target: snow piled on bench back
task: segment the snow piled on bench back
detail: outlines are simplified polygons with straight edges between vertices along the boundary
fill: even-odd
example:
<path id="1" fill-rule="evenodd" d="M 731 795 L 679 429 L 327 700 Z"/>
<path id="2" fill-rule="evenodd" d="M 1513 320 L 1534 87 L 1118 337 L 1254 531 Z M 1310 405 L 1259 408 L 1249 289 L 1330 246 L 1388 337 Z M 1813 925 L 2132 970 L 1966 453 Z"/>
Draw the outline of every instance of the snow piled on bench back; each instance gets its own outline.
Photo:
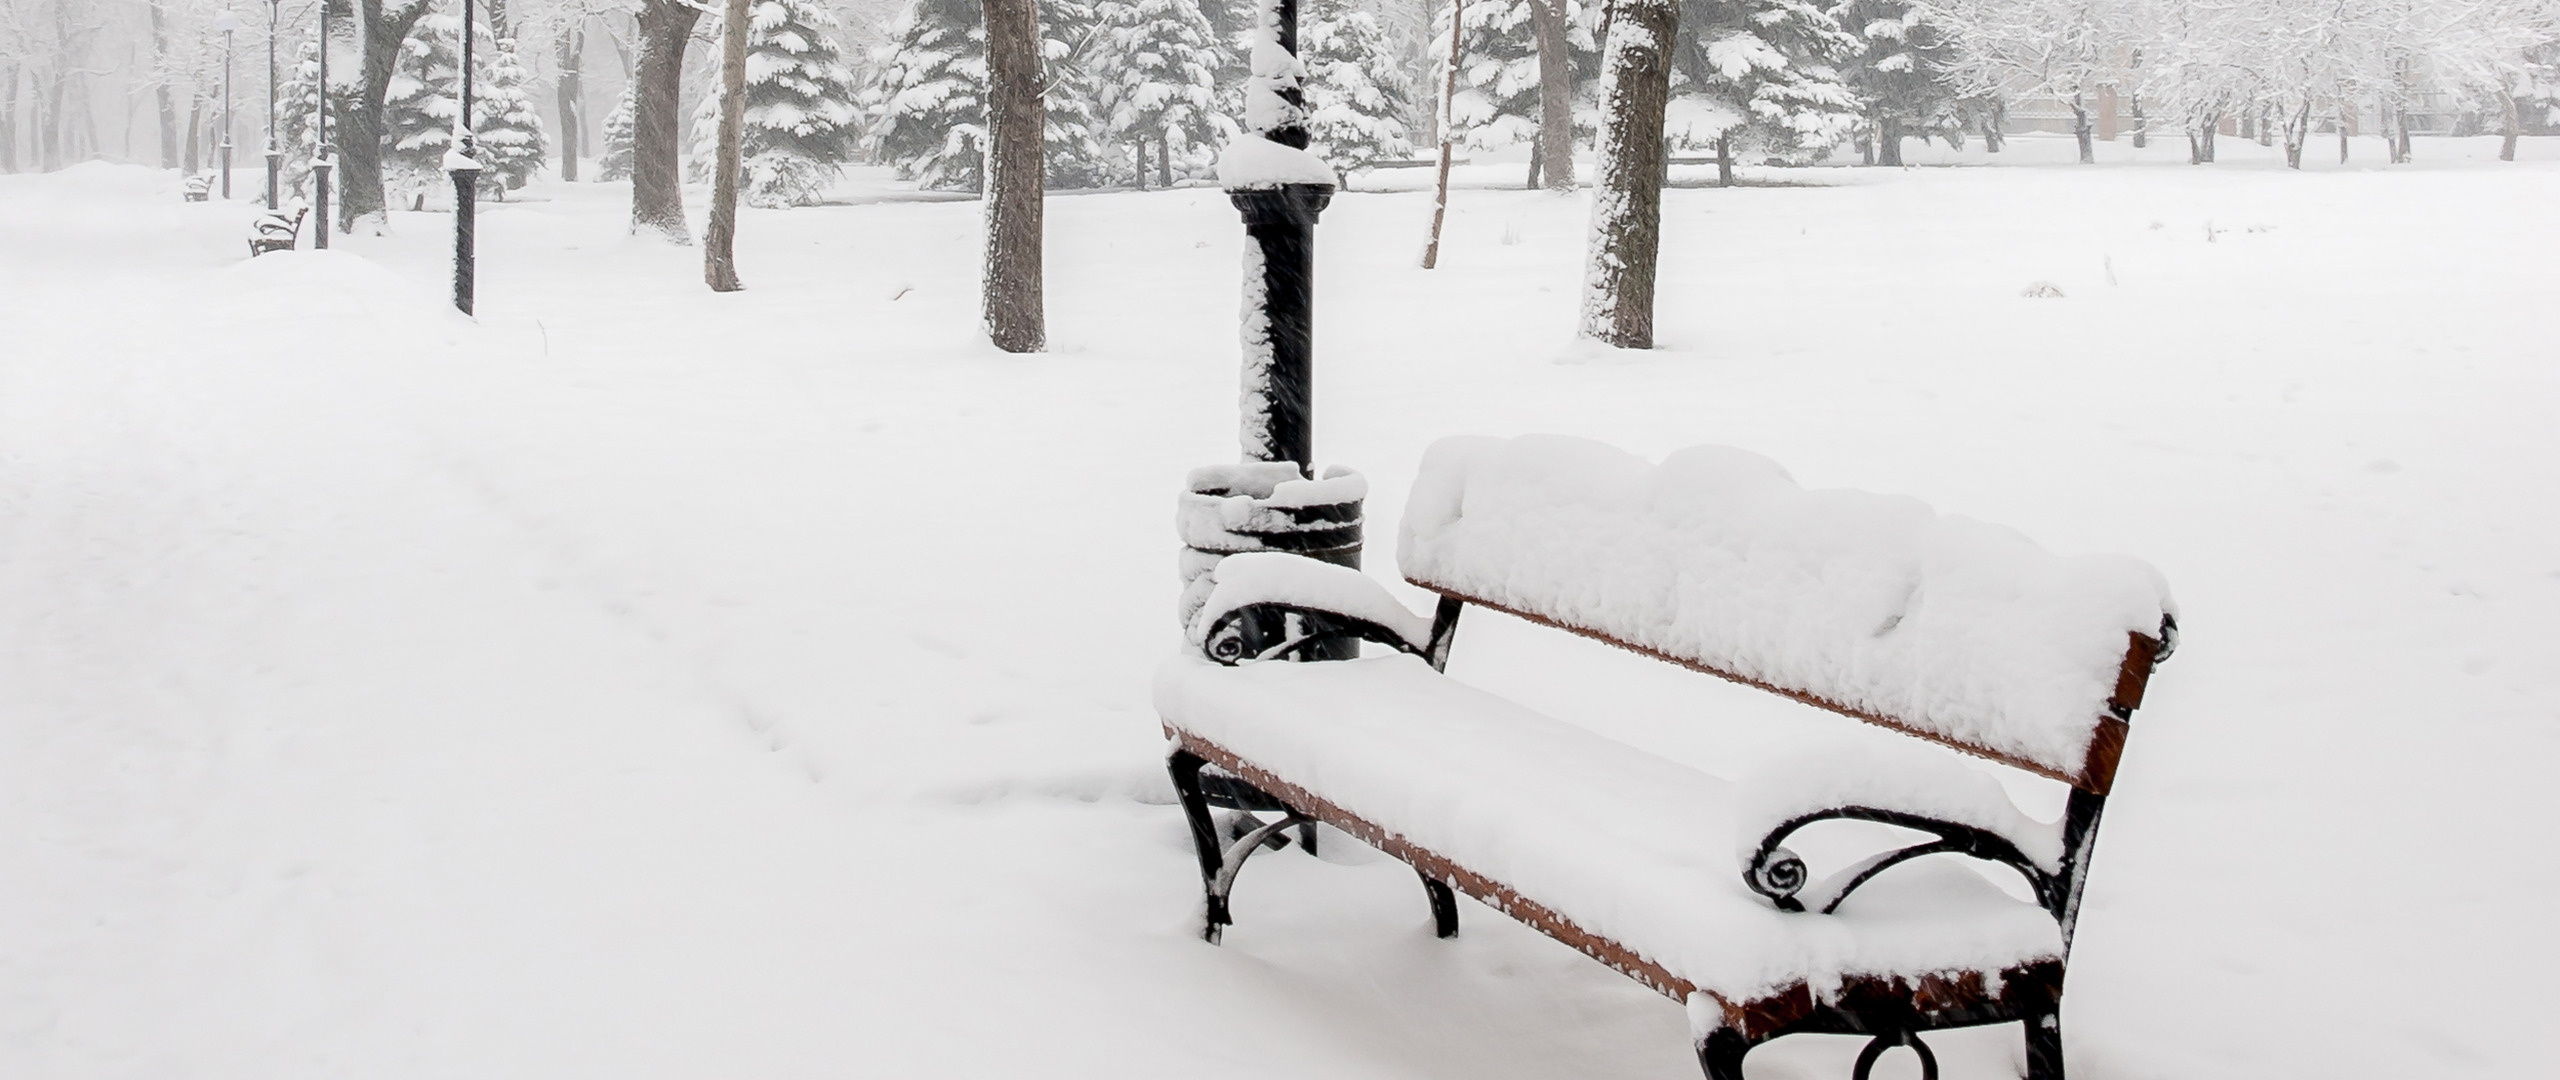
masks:
<path id="1" fill-rule="evenodd" d="M 2056 556 L 2011 529 L 1936 512 L 1917 499 L 1849 490 L 1806 490 L 1772 460 L 1733 447 L 1693 446 L 1655 464 L 1601 443 L 1555 435 L 1509 439 L 1457 436 L 1429 449 L 1410 496 L 1399 539 L 1399 566 L 1409 579 L 1851 708 L 2066 775 L 2081 772 L 2095 724 L 2106 715 L 2131 632 L 2153 635 L 2174 606 L 2161 575 L 2142 561 L 2119 555 Z"/>

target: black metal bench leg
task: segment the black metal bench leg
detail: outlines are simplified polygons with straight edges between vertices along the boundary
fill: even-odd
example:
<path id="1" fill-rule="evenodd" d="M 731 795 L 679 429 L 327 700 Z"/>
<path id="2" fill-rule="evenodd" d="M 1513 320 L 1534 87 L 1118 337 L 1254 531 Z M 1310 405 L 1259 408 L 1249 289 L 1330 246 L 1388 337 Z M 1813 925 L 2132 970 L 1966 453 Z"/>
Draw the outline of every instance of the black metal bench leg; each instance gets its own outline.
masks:
<path id="1" fill-rule="evenodd" d="M 1743 1060 L 1753 1045 L 1738 1032 L 1730 1028 L 1718 1028 L 1707 1036 L 1697 1047 L 1697 1055 L 1708 1080 L 1743 1080 Z"/>
<path id="2" fill-rule="evenodd" d="M 1427 875 L 1421 875 L 1422 883 L 1426 891 L 1435 925 L 1436 937 L 1443 939 L 1454 938 L 1459 933 L 1459 924 L 1454 892 L 1447 884 L 1433 879 Z"/>
<path id="3" fill-rule="evenodd" d="M 1190 827 L 1201 872 L 1207 909 L 1203 937 L 1213 943 L 1219 941 L 1221 928 L 1231 922 L 1224 898 L 1214 886 L 1223 862 L 1221 841 L 1200 783 L 1201 772 L 1206 763 L 1202 757 L 1178 749 L 1168 757 L 1168 770 Z"/>
<path id="4" fill-rule="evenodd" d="M 2031 1016 L 2023 1021 L 2028 1080 L 2064 1080 L 2065 1072 L 2058 1012 Z"/>

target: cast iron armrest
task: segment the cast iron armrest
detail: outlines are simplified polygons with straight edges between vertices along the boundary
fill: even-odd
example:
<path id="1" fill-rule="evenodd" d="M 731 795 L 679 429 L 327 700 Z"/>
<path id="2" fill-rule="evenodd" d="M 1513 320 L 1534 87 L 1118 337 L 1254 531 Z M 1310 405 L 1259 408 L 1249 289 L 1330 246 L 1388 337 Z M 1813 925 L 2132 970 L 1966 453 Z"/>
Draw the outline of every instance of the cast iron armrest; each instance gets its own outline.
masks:
<path id="1" fill-rule="evenodd" d="M 2010 867 L 2025 877 L 2041 907 L 2054 912 L 2062 879 L 2039 865 L 2010 840 L 1994 831 L 1906 811 L 1851 804 L 1794 816 L 1765 835 L 1748 860 L 1743 874 L 1748 886 L 1784 911 L 1832 914 L 1846 897 L 1887 868 L 1921 856 L 1944 853 L 1958 854 Z M 1877 822 L 1931 834 L 1935 839 L 1874 854 L 1815 883 L 1809 882 L 1804 860 L 1782 845 L 1790 836 L 1805 826 L 1832 819 Z"/>

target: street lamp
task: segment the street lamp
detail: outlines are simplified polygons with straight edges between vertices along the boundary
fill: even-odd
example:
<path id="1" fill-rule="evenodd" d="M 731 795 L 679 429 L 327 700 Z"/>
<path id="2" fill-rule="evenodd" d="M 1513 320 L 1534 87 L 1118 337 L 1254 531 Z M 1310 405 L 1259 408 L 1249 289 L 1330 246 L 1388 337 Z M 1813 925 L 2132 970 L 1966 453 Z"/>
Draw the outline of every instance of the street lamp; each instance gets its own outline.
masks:
<path id="1" fill-rule="evenodd" d="M 328 29 L 329 0 L 321 0 L 319 11 L 317 98 L 315 109 L 315 148 L 312 166 L 314 178 L 314 201 L 317 214 L 314 250 L 328 249 L 331 184 L 333 167 L 332 146 L 328 139 L 327 118 L 329 103 L 329 90 L 327 76 L 327 59 L 330 41 Z"/>
<path id="2" fill-rule="evenodd" d="M 270 28 L 267 40 L 268 81 L 269 97 L 268 121 L 264 152 L 267 167 L 266 206 L 270 211 L 279 208 L 279 182 L 282 153 L 277 139 L 277 113 L 278 109 L 276 43 L 279 25 L 281 0 L 270 0 Z"/>
<path id="3" fill-rule="evenodd" d="M 476 178 L 482 167 L 475 159 L 476 141 L 471 129 L 474 7 L 472 0 L 463 0 L 459 102 L 449 147 L 443 163 L 453 180 L 455 195 L 454 305 L 466 315 L 473 313 L 475 284 L 475 246 Z"/>
<path id="4" fill-rule="evenodd" d="M 221 191 L 225 199 L 231 198 L 232 128 L 232 100 L 231 85 L 233 32 L 240 28 L 241 22 L 227 6 L 215 16 L 211 26 L 224 35 L 224 58 L 222 136 L 219 146 L 222 163 Z"/>

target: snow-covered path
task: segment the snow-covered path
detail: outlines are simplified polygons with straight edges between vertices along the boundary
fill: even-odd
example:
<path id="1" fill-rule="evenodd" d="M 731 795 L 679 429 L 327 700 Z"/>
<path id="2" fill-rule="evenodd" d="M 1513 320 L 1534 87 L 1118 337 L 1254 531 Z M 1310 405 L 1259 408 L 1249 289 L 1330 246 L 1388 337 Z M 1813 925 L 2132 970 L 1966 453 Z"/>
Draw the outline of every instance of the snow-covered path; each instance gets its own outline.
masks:
<path id="1" fill-rule="evenodd" d="M 1352 847 L 1256 862 L 1226 948 L 1199 945 L 1187 841 L 1162 789 L 1146 674 L 1172 642 L 1171 492 L 1185 467 L 1232 455 L 1236 224 L 1220 193 L 1194 190 L 1051 200 L 1052 354 L 1009 358 L 974 343 L 974 206 L 896 202 L 747 215 L 741 295 L 703 292 L 697 254 L 622 237 L 616 186 L 553 186 L 485 212 L 480 319 L 443 309 L 440 217 L 400 215 L 397 235 L 243 264 L 239 207 L 180 204 L 166 175 L 92 166 L 0 185 L 0 883 L 0 1076 L 1301 1075 L 1463 1077 L 1694 1076 L 1677 1007 L 1472 905 L 1465 938 L 1434 942 L 1409 873 Z M 2560 937 L 2538 911 L 2558 885 L 2538 781 L 2560 750 L 2559 376 L 2551 336 L 2554 164 L 2293 173 L 2233 164 L 1818 173 L 1835 186 L 1674 192 L 1660 352 L 1614 355 L 1569 341 L 1582 204 L 1530 192 L 1462 191 L 1444 270 L 1413 271 L 1419 195 L 1345 195 L 1321 233 L 1319 447 L 1374 477 L 1372 570 L 1391 578 L 1391 524 L 1422 446 L 1446 432 L 1570 431 L 1652 453 L 1712 440 L 1768 452 L 1810 483 L 1900 491 L 2023 529 L 2058 550 L 2126 549 L 2160 564 L 2186 607 L 2189 636 L 2142 714 L 2096 868 L 2065 1020 L 2080 1077 L 2528 1075 Z M 1727 773 L 1827 719 L 1489 618 L 1470 625 L 1453 672 L 1623 739 Z M 1808 1040 L 1753 1056 L 1755 1077 L 1843 1076 L 1855 1044 Z M 1950 1075 L 1998 1075 L 2015 1035 L 1950 1039 Z"/>

